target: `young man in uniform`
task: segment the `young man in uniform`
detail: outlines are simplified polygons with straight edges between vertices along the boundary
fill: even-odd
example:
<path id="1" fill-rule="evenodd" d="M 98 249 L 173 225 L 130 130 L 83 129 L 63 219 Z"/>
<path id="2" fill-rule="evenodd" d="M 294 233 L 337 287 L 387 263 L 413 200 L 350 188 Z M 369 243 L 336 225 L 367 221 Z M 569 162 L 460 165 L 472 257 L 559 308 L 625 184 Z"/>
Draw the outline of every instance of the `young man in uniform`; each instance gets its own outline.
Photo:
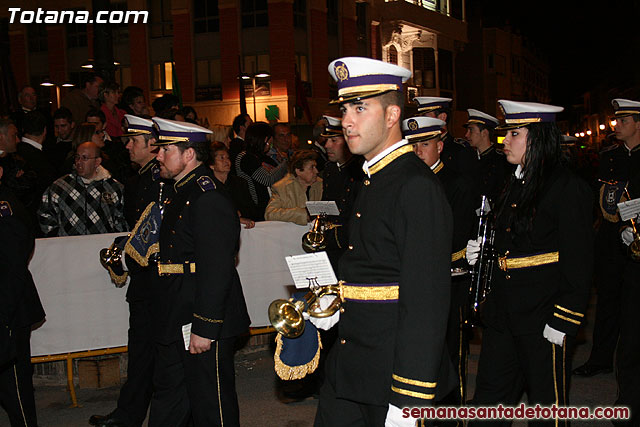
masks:
<path id="1" fill-rule="evenodd" d="M 235 390 L 234 351 L 236 337 L 247 332 L 250 322 L 235 262 L 239 243 L 240 225 L 237 213 L 230 200 L 215 189 L 211 170 L 206 164 L 210 147 L 205 136 L 212 131 L 193 124 L 154 118 L 159 130 L 157 158 L 162 178 L 173 180 L 175 193 L 170 201 L 164 204 L 159 236 L 159 257 L 151 312 L 154 319 L 155 363 L 149 425 L 182 427 L 191 422 L 194 427 L 227 426 L 239 426 L 239 409 Z"/>
<path id="2" fill-rule="evenodd" d="M 349 246 L 340 261 L 342 307 L 332 317 L 312 320 L 320 329 L 327 329 L 339 320 L 338 342 L 333 347 L 327 361 L 326 373 L 315 421 L 315 426 L 414 426 L 417 420 L 403 413 L 402 407 L 427 407 L 452 387 L 445 337 L 449 309 L 452 225 L 451 214 L 444 192 L 435 175 L 413 153 L 412 147 L 402 138 L 401 125 L 404 101 L 402 83 L 410 77 L 410 71 L 398 66 L 367 58 L 340 58 L 329 65 L 329 71 L 338 84 L 338 99 L 342 112 L 342 127 L 351 153 L 364 156 L 365 179 L 354 205 L 349 228 Z"/>

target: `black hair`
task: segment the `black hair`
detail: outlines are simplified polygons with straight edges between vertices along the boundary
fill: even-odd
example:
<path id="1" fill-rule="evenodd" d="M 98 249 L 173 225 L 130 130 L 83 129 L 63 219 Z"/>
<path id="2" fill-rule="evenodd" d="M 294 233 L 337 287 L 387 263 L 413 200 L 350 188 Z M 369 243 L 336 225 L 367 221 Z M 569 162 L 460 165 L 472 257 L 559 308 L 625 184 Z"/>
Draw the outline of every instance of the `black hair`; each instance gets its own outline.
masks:
<path id="1" fill-rule="evenodd" d="M 69 123 L 73 123 L 73 119 L 71 111 L 67 108 L 65 107 L 61 107 L 56 110 L 53 115 L 53 119 L 54 121 L 58 119 L 66 119 Z"/>
<path id="2" fill-rule="evenodd" d="M 192 148 L 196 155 L 196 160 L 204 163 L 208 163 L 210 155 L 209 150 L 209 142 L 198 142 L 187 141 L 181 142 L 175 144 L 182 154 L 186 149 Z"/>
<path id="3" fill-rule="evenodd" d="M 99 119 L 103 125 L 106 123 L 106 117 L 103 111 L 95 109 L 90 109 L 85 116 L 85 121 L 89 121 L 87 119 L 90 117 L 95 117 L 99 118 Z"/>
<path id="4" fill-rule="evenodd" d="M 404 94 L 400 91 L 393 90 L 380 95 L 379 98 L 380 102 L 386 115 L 387 107 L 391 105 L 399 106 L 400 110 L 400 114 L 399 123 L 403 123 L 402 122 L 404 115 Z"/>
<path id="5" fill-rule="evenodd" d="M 24 135 L 28 134 L 31 135 L 38 136 L 42 135 L 45 131 L 47 123 L 45 116 L 41 113 L 36 111 L 31 111 L 24 116 L 22 133 Z"/>
<path id="6" fill-rule="evenodd" d="M 123 90 L 122 95 L 122 103 L 128 107 L 130 105 L 134 103 L 136 97 L 144 97 L 144 93 L 142 89 L 138 87 L 134 86 L 128 86 Z"/>
<path id="7" fill-rule="evenodd" d="M 101 78 L 98 74 L 91 72 L 86 72 L 88 73 L 83 73 L 81 79 L 81 87 L 82 89 L 86 88 L 87 83 L 93 83 L 97 78 Z"/>
<path id="8" fill-rule="evenodd" d="M 249 115 L 245 113 L 241 114 L 240 114 L 235 117 L 232 123 L 232 127 L 235 134 L 238 134 L 240 130 L 240 127 L 245 125 L 247 117 L 249 117 Z"/>
<path id="9" fill-rule="evenodd" d="M 497 205 L 498 209 L 497 216 L 500 223 L 512 228 L 515 234 L 524 234 L 531 230 L 533 221 L 536 214 L 536 208 L 544 186 L 548 181 L 553 170 L 560 164 L 562 159 L 561 142 L 561 133 L 555 122 L 543 122 L 528 125 L 527 144 L 524 156 L 523 179 L 523 184 L 516 207 L 512 209 L 504 209 L 510 192 L 503 193 Z M 508 188 L 513 188 L 513 181 Z M 512 180 L 517 179 L 512 176 Z"/>
<path id="10" fill-rule="evenodd" d="M 164 94 L 163 96 L 156 99 L 152 102 L 152 107 L 154 111 L 155 111 L 157 115 L 167 110 L 179 107 L 180 101 L 178 97 L 172 94 Z"/>
<path id="11" fill-rule="evenodd" d="M 312 161 L 316 161 L 317 163 L 318 156 L 316 152 L 312 150 L 306 149 L 295 151 L 291 158 L 288 165 L 288 172 L 297 177 L 296 170 L 301 170 L 305 167 L 305 163 Z"/>
<path id="12" fill-rule="evenodd" d="M 263 156 L 266 142 L 269 137 L 273 138 L 275 134 L 272 127 L 268 123 L 262 122 L 253 122 L 247 129 L 245 136 L 245 141 L 247 145 L 247 151 L 251 152 L 259 156 Z"/>

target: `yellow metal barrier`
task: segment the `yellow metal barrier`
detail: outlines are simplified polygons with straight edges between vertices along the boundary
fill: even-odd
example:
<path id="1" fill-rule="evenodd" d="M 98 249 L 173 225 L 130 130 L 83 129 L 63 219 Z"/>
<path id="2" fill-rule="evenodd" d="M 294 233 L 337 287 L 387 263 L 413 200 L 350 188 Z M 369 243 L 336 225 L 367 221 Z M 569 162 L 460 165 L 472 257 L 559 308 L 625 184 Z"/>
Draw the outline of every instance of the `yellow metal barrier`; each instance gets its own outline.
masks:
<path id="1" fill-rule="evenodd" d="M 77 398 L 73 381 L 73 360 L 79 358 L 99 356 L 123 353 L 128 351 L 128 346 L 120 346 L 122 347 L 117 347 L 94 350 L 90 350 L 52 355 L 31 357 L 31 364 L 59 361 L 63 360 L 66 361 L 67 379 L 67 383 L 72 403 L 70 407 L 80 407 L 77 402 Z M 250 336 L 272 333 L 276 332 L 273 327 L 264 327 L 262 328 L 250 328 Z"/>

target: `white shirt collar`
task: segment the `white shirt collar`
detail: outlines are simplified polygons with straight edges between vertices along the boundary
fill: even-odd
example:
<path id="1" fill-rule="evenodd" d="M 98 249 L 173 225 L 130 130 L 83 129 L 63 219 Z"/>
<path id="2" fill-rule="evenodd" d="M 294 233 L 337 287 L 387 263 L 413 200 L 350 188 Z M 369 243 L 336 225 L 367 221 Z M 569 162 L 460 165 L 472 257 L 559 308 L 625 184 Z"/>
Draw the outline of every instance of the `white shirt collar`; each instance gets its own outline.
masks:
<path id="1" fill-rule="evenodd" d="M 440 159 L 438 159 L 436 163 L 435 163 L 430 167 L 432 171 L 434 170 L 442 163 Z"/>
<path id="2" fill-rule="evenodd" d="M 524 174 L 522 168 L 523 167 L 519 164 L 518 164 L 516 169 L 514 173 L 516 178 L 518 179 L 522 179 Z"/>
<path id="3" fill-rule="evenodd" d="M 41 151 L 42 151 L 42 145 L 39 143 L 35 141 L 23 136 L 21 139 L 21 141 L 26 143 L 32 146 Z"/>
<path id="4" fill-rule="evenodd" d="M 374 165 L 383 158 L 390 153 L 394 151 L 402 146 L 407 144 L 409 142 L 405 139 L 403 139 L 398 142 L 394 144 L 375 156 L 375 157 L 368 161 L 365 160 L 362 167 L 363 170 L 367 175 L 370 178 L 369 168 Z"/>

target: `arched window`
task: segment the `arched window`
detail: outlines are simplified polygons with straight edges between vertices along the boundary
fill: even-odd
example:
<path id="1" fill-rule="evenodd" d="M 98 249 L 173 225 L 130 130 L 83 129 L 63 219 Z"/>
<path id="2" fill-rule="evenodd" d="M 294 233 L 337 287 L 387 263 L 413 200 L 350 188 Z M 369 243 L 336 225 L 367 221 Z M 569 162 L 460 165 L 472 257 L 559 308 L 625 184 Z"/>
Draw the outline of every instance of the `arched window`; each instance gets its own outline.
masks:
<path id="1" fill-rule="evenodd" d="M 389 48 L 388 54 L 389 58 L 388 57 L 388 62 L 397 65 L 398 63 L 398 53 L 396 47 L 393 45 L 392 44 Z"/>

